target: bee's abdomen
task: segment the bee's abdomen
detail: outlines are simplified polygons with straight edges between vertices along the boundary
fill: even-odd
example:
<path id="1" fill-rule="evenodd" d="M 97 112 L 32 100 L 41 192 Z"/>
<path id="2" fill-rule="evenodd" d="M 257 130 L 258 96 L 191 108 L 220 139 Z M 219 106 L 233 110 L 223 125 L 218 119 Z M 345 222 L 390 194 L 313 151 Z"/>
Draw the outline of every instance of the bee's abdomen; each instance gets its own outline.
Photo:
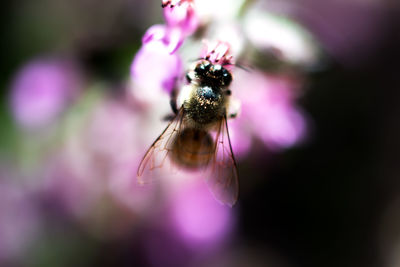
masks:
<path id="1" fill-rule="evenodd" d="M 205 131 L 193 128 L 187 128 L 178 134 L 173 142 L 171 153 L 173 161 L 180 166 L 190 169 L 194 169 L 205 166 L 209 163 L 210 159 L 213 157 L 215 148 L 213 140 L 209 133 Z"/>
<path id="2" fill-rule="evenodd" d="M 224 101 L 223 96 L 220 91 L 211 87 L 207 86 L 199 86 L 195 92 L 192 96 L 184 105 L 187 116 L 197 124 L 202 125 L 206 125 L 213 122 L 220 120 L 221 114 L 224 107 Z"/>

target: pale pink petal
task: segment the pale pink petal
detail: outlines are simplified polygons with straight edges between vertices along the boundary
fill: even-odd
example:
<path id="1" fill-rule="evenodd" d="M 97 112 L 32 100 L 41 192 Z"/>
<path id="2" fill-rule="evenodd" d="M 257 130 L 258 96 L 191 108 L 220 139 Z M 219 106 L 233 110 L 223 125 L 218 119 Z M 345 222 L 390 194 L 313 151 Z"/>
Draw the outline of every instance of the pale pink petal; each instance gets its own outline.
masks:
<path id="1" fill-rule="evenodd" d="M 171 45 L 168 34 L 169 32 L 165 26 L 157 25 L 150 28 L 143 38 L 143 45 L 136 55 L 131 66 L 131 74 L 137 90 L 144 89 L 138 94 L 145 98 L 148 94 L 150 98 L 162 89 L 169 93 L 173 89 L 177 78 L 181 75 L 182 69 L 182 65 L 180 57 L 175 53 L 171 53 L 176 47 L 177 38 L 171 38 L 175 41 L 173 43 L 175 47 L 171 47 Z"/>
<path id="2" fill-rule="evenodd" d="M 233 63 L 232 60 L 232 56 L 230 52 L 230 44 L 226 42 L 220 41 L 213 42 L 205 41 L 204 42 L 205 44 L 200 54 L 202 58 L 205 58 L 209 60 L 214 64 L 219 64 L 224 65 L 226 64 L 229 69 L 229 65 Z"/>
<path id="3" fill-rule="evenodd" d="M 262 140 L 268 147 L 277 149 L 289 147 L 296 144 L 305 137 L 306 129 L 306 121 L 302 112 L 295 103 L 295 85 L 289 79 L 282 77 L 267 76 L 259 72 L 254 71 L 249 73 L 242 71 L 238 71 L 232 89 L 237 98 L 241 100 L 241 112 L 235 123 L 242 125 L 240 131 L 250 132 L 256 137 Z"/>
<path id="4" fill-rule="evenodd" d="M 247 124 L 244 120 L 236 119 L 232 119 L 228 121 L 229 132 L 232 148 L 234 154 L 236 158 L 241 159 L 239 158 L 243 158 L 249 153 L 252 143 L 252 138 L 253 132 L 252 134 L 251 128 L 246 125 Z"/>

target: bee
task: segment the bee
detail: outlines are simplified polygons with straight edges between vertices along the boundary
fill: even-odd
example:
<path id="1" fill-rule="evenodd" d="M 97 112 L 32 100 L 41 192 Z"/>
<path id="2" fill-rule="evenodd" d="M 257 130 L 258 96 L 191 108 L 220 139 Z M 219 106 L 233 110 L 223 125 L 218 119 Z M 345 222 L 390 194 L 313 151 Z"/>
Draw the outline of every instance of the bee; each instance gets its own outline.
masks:
<path id="1" fill-rule="evenodd" d="M 153 143 L 144 156 L 138 168 L 137 175 L 140 184 L 146 183 L 149 179 L 151 173 L 154 169 L 163 167 L 167 161 L 179 168 L 204 173 L 205 180 L 216 199 L 225 204 L 231 206 L 236 202 L 238 195 L 238 179 L 236 162 L 232 151 L 227 122 L 227 113 L 231 92 L 228 88 L 232 81 L 232 74 L 223 64 L 219 64 L 208 59 L 204 58 L 196 62 L 194 66 L 186 75 L 187 85 L 183 87 L 179 95 L 181 106 L 177 108 L 177 99 L 176 94 L 171 100 L 171 106 L 175 115 L 163 132 Z"/>

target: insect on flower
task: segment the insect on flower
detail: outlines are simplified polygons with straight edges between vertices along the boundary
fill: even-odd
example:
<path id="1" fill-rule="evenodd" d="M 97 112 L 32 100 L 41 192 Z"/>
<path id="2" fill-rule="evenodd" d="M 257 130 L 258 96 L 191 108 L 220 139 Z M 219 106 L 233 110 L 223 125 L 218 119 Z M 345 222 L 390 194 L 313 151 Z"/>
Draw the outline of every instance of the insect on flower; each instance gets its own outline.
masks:
<path id="1" fill-rule="evenodd" d="M 229 69 L 233 64 L 231 62 L 232 58 L 229 54 L 229 44 L 220 42 L 204 51 L 201 57 L 186 74 L 188 84 L 183 87 L 178 94 L 172 94 L 171 105 L 175 115 L 167 127 L 153 143 L 141 161 L 137 173 L 139 184 L 148 183 L 154 175 L 153 171 L 158 168 L 163 168 L 167 165 L 181 169 L 190 170 L 201 173 L 215 197 L 221 202 L 230 206 L 236 202 L 238 195 L 238 181 L 237 168 L 230 141 L 227 122 L 227 112 L 231 93 L 229 89 L 232 79 L 232 75 Z"/>

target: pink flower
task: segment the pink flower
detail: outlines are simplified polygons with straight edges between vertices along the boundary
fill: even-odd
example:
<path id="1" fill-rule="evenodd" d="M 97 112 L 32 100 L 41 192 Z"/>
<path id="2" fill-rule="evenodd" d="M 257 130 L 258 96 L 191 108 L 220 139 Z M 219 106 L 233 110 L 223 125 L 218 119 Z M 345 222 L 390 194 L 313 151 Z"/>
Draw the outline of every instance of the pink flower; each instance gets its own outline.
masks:
<path id="1" fill-rule="evenodd" d="M 46 180 L 43 184 L 43 191 L 58 201 L 60 205 L 67 211 L 78 218 L 84 217 L 97 202 L 104 192 L 110 190 L 115 197 L 124 201 L 128 198 L 121 194 L 128 194 L 131 199 L 130 205 L 134 207 L 137 199 L 128 186 L 135 178 L 134 166 L 129 165 L 138 162 L 142 155 L 142 148 L 137 132 L 139 126 L 138 115 L 125 102 L 107 99 L 97 99 L 96 103 L 89 110 L 83 111 L 69 117 L 68 122 L 64 130 L 65 140 L 65 145 L 58 150 L 58 155 L 49 162 L 50 166 L 47 170 Z"/>
<path id="2" fill-rule="evenodd" d="M 231 94 L 227 114 L 229 118 L 228 125 L 234 154 L 240 158 L 248 154 L 255 140 L 260 140 L 269 149 L 276 150 L 288 148 L 304 140 L 306 134 L 307 122 L 305 114 L 296 103 L 298 91 L 301 86 L 302 78 L 295 79 L 291 77 L 302 77 L 304 72 L 300 71 L 302 67 L 307 67 L 315 63 L 317 55 L 313 39 L 298 25 L 282 17 L 270 15 L 256 4 L 243 1 L 224 1 L 226 8 L 213 9 L 222 1 L 187 1 L 172 0 L 163 2 L 166 21 L 166 26 L 154 26 L 145 34 L 143 47 L 138 53 L 132 66 L 137 80 L 147 77 L 142 85 L 145 90 L 136 85 L 133 89 L 135 98 L 140 100 L 143 95 L 156 99 L 161 90 L 161 77 L 168 77 L 168 88 L 163 87 L 164 91 L 171 92 L 172 88 L 178 90 L 178 109 L 190 92 L 191 86 L 185 86 L 181 78 L 185 75 L 183 68 L 179 68 L 163 59 L 157 51 L 168 51 L 163 53 L 177 58 L 181 62 L 204 58 L 215 64 L 219 64 L 231 72 L 233 77 L 230 87 Z M 193 37 L 186 35 L 185 28 L 189 24 L 190 18 L 189 9 L 194 12 L 203 28 Z M 153 41 L 163 48 L 148 50 L 147 58 L 152 58 L 151 64 L 140 63 L 139 59 Z M 149 110 L 157 111 L 161 109 L 160 102 L 154 102 L 158 105 L 149 106 Z M 182 33 L 172 38 L 172 29 Z M 282 67 L 270 72 L 272 65 Z M 186 8 L 186 11 L 178 14 L 178 8 Z M 200 49 L 201 40 L 206 45 Z M 160 176 L 166 175 L 160 170 Z M 149 68 L 156 71 L 148 72 Z M 192 79 L 188 76 L 189 84 Z M 176 9 L 176 14 L 171 9 Z M 246 71 L 241 69 L 251 69 Z"/>
<path id="3" fill-rule="evenodd" d="M 200 245 L 209 248 L 218 244 L 226 238 L 228 233 L 232 230 L 233 217 L 232 210 L 228 207 L 216 202 L 205 184 L 198 180 L 197 182 L 187 183 L 174 195 L 172 203 L 172 217 L 178 233 L 189 246 L 196 246 Z"/>
<path id="4" fill-rule="evenodd" d="M 134 92 L 139 99 L 147 100 L 152 98 L 157 89 L 162 89 L 169 93 L 175 88 L 177 80 L 182 73 L 182 61 L 179 55 L 176 53 L 183 43 L 185 38 L 194 32 L 200 24 L 194 8 L 194 1 L 189 0 L 176 1 L 163 1 L 162 5 L 164 8 L 164 16 L 166 21 L 166 25 L 155 25 L 149 28 L 141 40 L 143 45 L 136 55 L 131 66 L 131 75 L 136 86 L 144 90 L 137 89 Z"/>
<path id="5" fill-rule="evenodd" d="M 170 92 L 174 88 L 176 79 L 182 74 L 182 65 L 180 57 L 175 52 L 181 44 L 180 31 L 172 30 L 163 25 L 154 25 L 146 32 L 142 40 L 143 45 L 136 55 L 131 66 L 131 74 L 135 85 L 139 91 L 137 95 L 142 98 L 152 98 L 154 91 L 158 93 L 160 89 Z"/>
<path id="6" fill-rule="evenodd" d="M 168 27 L 173 28 L 178 28 L 183 34 L 185 36 L 192 35 L 198 27 L 199 23 L 199 19 L 196 13 L 193 0 L 183 0 L 179 1 L 163 1 L 163 7 L 164 5 L 163 13 Z"/>
<path id="7" fill-rule="evenodd" d="M 229 43 L 221 41 L 214 42 L 216 43 L 205 42 L 205 45 L 203 49 L 200 54 L 200 57 L 203 58 L 207 59 L 214 64 L 228 65 L 223 67 L 228 67 L 232 64 L 233 64 L 232 60 L 232 56 L 230 52 L 230 47 L 231 47 Z"/>
<path id="8" fill-rule="evenodd" d="M 47 58 L 34 60 L 30 62 L 21 69 L 17 74 L 12 85 L 11 100 L 11 107 L 16 120 L 19 125 L 27 129 L 39 128 L 47 125 L 53 122 L 61 113 L 74 97 L 79 89 L 81 80 L 75 66 L 70 61 Z"/>
<path id="9" fill-rule="evenodd" d="M 253 138 L 258 138 L 264 142 L 269 148 L 276 149 L 287 148 L 296 144 L 304 138 L 306 129 L 306 121 L 303 112 L 295 104 L 296 98 L 294 94 L 296 83 L 288 78 L 276 76 L 268 75 L 256 71 L 250 72 L 241 71 L 236 73 L 235 81 L 232 85 L 232 90 L 236 98 L 240 99 L 241 107 L 239 117 L 230 121 L 232 140 L 234 150 L 240 154 L 245 155 L 249 148 Z"/>

